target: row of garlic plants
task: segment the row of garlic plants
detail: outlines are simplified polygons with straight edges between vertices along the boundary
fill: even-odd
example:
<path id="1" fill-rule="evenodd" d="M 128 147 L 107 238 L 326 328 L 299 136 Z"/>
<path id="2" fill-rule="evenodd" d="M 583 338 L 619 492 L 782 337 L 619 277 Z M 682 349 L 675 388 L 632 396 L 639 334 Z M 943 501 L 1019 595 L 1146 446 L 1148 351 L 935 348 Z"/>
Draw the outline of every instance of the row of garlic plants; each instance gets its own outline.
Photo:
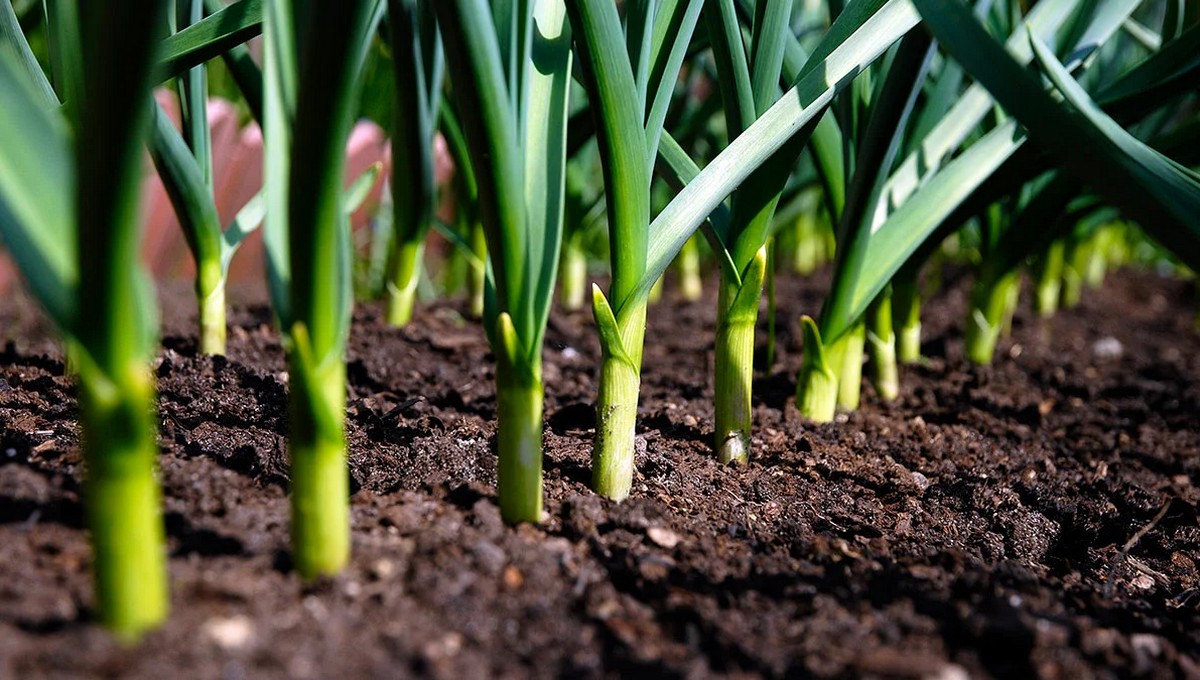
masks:
<path id="1" fill-rule="evenodd" d="M 344 190 L 344 144 L 358 107 L 364 61 L 382 51 L 390 64 L 391 201 L 376 269 L 392 324 L 409 324 L 421 276 L 425 238 L 434 228 L 453 242 L 470 265 L 473 301 L 496 357 L 498 500 L 505 521 L 542 520 L 542 345 L 561 263 L 567 304 L 587 303 L 581 252 L 588 233 L 603 224 L 610 277 L 590 295 L 600 347 L 592 482 L 597 493 L 618 501 L 630 494 L 647 310 L 667 266 L 678 257 L 690 295 L 696 295 L 700 239 L 707 241 L 718 274 L 714 450 L 723 462 L 744 464 L 752 455 L 753 356 L 764 287 L 773 300 L 772 254 L 782 250 L 804 270 L 832 257 L 834 279 L 818 316 L 803 318 L 804 354 L 795 403 L 812 422 L 858 406 L 864 353 L 878 394 L 887 400 L 899 394 L 899 365 L 919 357 L 922 266 L 939 257 L 946 237 L 971 235 L 978 255 L 967 335 L 967 357 L 986 364 L 1015 304 L 1022 266 L 1035 262 L 1038 310 L 1050 314 L 1069 275 L 1117 258 L 1116 219 L 1131 219 L 1186 266 L 1200 264 L 1200 183 L 1195 172 L 1197 19 L 1173 2 L 1040 0 L 1028 12 L 1015 0 L 853 0 L 823 4 L 788 0 L 533 0 L 260 0 L 109 3 L 47 0 L 41 11 L 51 70 L 43 71 L 9 2 L 0 5 L 0 235 L 63 337 L 79 385 L 98 611 L 103 624 L 131 639 L 165 619 L 168 597 L 150 361 L 157 345 L 153 290 L 136 263 L 139 159 L 148 148 L 195 256 L 200 350 L 224 352 L 225 279 L 230 261 L 247 235 L 263 225 L 270 291 L 288 359 L 293 553 L 305 579 L 338 572 L 350 554 L 345 417 L 346 367 L 355 266 L 347 216 L 374 181 L 378 166 Z M 216 216 L 206 103 L 208 62 L 219 58 L 264 132 L 264 189 L 224 228 Z M 440 132 L 455 163 L 455 224 L 440 222 L 434 142 Z M 172 80 L 180 101 L 181 131 L 153 104 L 151 86 Z M 262 61 L 255 61 L 244 42 L 262 33 Z"/>

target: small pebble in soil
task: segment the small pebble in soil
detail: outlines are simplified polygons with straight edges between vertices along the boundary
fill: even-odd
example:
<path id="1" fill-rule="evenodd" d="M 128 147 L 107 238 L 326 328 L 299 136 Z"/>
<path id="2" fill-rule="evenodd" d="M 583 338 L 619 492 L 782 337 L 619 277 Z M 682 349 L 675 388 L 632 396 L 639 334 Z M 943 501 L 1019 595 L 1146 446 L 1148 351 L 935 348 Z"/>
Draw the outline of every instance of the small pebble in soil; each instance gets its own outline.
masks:
<path id="1" fill-rule="evenodd" d="M 930 480 L 925 475 L 920 472 L 915 471 L 911 473 L 912 480 L 917 487 L 922 491 L 926 490 L 930 485 Z"/>
<path id="2" fill-rule="evenodd" d="M 254 636 L 254 629 L 252 621 L 244 615 L 235 615 L 228 617 L 216 617 L 208 619 L 202 626 L 202 635 L 223 650 L 232 651 L 244 648 L 249 645 Z"/>
<path id="3" fill-rule="evenodd" d="M 1140 590 L 1148 590 L 1154 587 L 1154 579 L 1148 575 L 1144 574 L 1140 574 L 1132 580 L 1131 584 L 1133 588 Z"/>
<path id="4" fill-rule="evenodd" d="M 464 641 L 461 634 L 454 632 L 450 632 L 424 645 L 422 649 L 423 656 L 432 661 L 436 661 L 455 656 L 461 649 Z"/>
<path id="5" fill-rule="evenodd" d="M 947 664 L 940 668 L 937 672 L 931 675 L 927 676 L 928 680 L 969 680 L 970 676 L 964 668 L 956 664 Z"/>
<path id="6" fill-rule="evenodd" d="M 514 566 L 510 565 L 504 569 L 503 580 L 504 584 L 508 589 L 513 590 L 520 588 L 523 583 L 524 578 L 522 573 Z"/>
<path id="7" fill-rule="evenodd" d="M 1092 347 L 1092 352 L 1095 357 L 1100 360 L 1107 360 L 1119 358 L 1123 352 L 1123 346 L 1121 342 L 1112 336 L 1107 336 L 1096 341 Z"/>
<path id="8" fill-rule="evenodd" d="M 647 529 L 646 533 L 652 542 L 661 547 L 667 549 L 673 549 L 680 541 L 680 537 L 671 530 L 661 527 L 654 526 Z"/>
<path id="9" fill-rule="evenodd" d="M 372 563 L 369 572 L 372 577 L 377 580 L 385 580 L 393 575 L 395 571 L 395 564 L 390 560 L 385 558 L 381 558 Z"/>

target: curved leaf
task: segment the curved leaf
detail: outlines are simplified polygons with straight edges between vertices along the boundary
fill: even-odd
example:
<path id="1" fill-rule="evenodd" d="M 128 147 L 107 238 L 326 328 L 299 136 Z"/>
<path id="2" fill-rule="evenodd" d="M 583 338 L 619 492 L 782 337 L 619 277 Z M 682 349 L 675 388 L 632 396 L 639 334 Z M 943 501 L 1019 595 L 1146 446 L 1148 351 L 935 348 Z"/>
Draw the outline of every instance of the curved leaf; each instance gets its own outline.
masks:
<path id="1" fill-rule="evenodd" d="M 1037 142 L 1055 155 L 1065 168 L 1137 219 L 1148 232 L 1192 266 L 1200 266 L 1200 182 L 1196 175 L 1133 137 L 1099 109 L 1050 52 L 1031 32 L 1026 35 L 1039 62 L 1071 106 L 1056 102 L 1031 75 L 1001 49 L 957 2 L 950 0 L 914 0 L 941 44 L 1013 115 L 1023 123 Z"/>
<path id="2" fill-rule="evenodd" d="M 239 0 L 165 39 L 160 48 L 158 78 L 167 79 L 180 75 L 191 68 L 220 55 L 233 47 L 241 44 L 261 33 L 263 21 L 262 0 Z"/>
<path id="3" fill-rule="evenodd" d="M 917 15 L 908 0 L 889 0 L 829 52 L 828 56 L 807 70 L 798 83 L 712 161 L 670 204 L 651 224 L 647 269 L 635 291 L 618 305 L 618 310 L 631 299 L 646 294 L 693 232 L 718 205 L 776 151 L 807 126 L 827 107 L 835 94 L 893 43 L 916 25 Z"/>
<path id="4" fill-rule="evenodd" d="M 58 113 L 43 107 L 41 97 L 32 90 L 7 58 L 0 58 L 0 136 L 0 236 L 24 275 L 31 290 L 61 330 L 73 333 L 75 320 L 75 295 L 79 279 L 75 254 L 74 199 L 74 173 L 67 128 Z"/>

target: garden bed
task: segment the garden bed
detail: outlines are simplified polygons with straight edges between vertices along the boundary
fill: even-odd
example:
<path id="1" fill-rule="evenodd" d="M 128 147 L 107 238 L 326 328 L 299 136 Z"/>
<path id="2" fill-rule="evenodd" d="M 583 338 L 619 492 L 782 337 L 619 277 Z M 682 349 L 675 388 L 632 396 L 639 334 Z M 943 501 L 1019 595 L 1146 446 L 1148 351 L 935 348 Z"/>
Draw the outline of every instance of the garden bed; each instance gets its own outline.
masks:
<path id="1" fill-rule="evenodd" d="M 865 387 L 863 408 L 839 423 L 807 426 L 790 403 L 799 361 L 798 314 L 817 310 L 827 279 L 780 280 L 780 359 L 756 384 L 755 449 L 749 467 L 722 467 L 711 454 L 713 301 L 659 303 L 649 315 L 636 478 L 631 498 L 617 506 L 588 491 L 597 345 L 589 313 L 554 313 L 546 348 L 546 521 L 540 526 L 505 527 L 495 501 L 493 366 L 483 332 L 451 303 L 425 308 L 405 330 L 389 329 L 374 306 L 357 312 L 348 357 L 354 556 L 338 578 L 306 588 L 289 566 L 285 365 L 268 307 L 256 303 L 232 310 L 228 359 L 197 357 L 192 330 L 190 290 L 167 294 L 164 347 L 157 369 L 162 407 L 162 467 L 173 589 L 172 618 L 137 647 L 121 648 L 90 620 L 89 556 L 80 502 L 81 467 L 75 404 L 60 355 L 32 303 L 11 297 L 0 305 L 6 345 L 0 357 L 0 677 L 370 677 L 735 676 L 996 677 L 1185 676 L 1200 674 L 1200 488 L 1200 364 L 1188 285 L 1124 271 L 1046 325 L 1022 309 L 992 368 L 973 367 L 961 360 L 966 281 L 953 282 L 925 308 L 926 364 L 903 369 L 901 399 L 881 405 Z"/>

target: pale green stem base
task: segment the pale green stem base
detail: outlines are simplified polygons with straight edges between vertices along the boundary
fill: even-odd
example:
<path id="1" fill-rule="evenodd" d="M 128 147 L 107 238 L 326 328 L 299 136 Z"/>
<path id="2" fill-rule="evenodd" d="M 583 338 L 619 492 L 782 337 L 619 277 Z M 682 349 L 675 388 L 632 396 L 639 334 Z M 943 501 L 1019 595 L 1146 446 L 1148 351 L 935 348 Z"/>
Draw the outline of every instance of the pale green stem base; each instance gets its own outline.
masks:
<path id="1" fill-rule="evenodd" d="M 976 285 L 966 323 L 965 345 L 964 350 L 967 359 L 976 364 L 987 365 L 992 363 L 996 346 L 1001 335 L 1006 312 L 1011 303 L 1014 287 L 1019 291 L 1019 279 L 1015 273 L 1011 273 L 996 280 L 984 275 Z"/>
<path id="2" fill-rule="evenodd" d="M 1039 317 L 1046 319 L 1053 317 L 1057 311 L 1058 307 L 1058 301 L 1060 297 L 1062 288 L 1060 279 L 1053 279 L 1055 280 L 1042 282 L 1035 291 L 1035 298 L 1034 302 L 1035 310 Z"/>
<path id="3" fill-rule="evenodd" d="M 586 301 L 586 294 L 588 290 L 587 279 L 587 262 L 585 253 L 575 239 L 568 239 L 562 250 L 559 278 L 560 282 L 560 302 L 565 309 L 572 310 L 582 309 Z"/>
<path id="4" fill-rule="evenodd" d="M 824 261 L 824 244 L 816 230 L 811 228 L 806 228 L 801 233 L 801 237 L 796 246 L 793 266 L 796 272 L 802 275 L 811 275 Z"/>
<path id="5" fill-rule="evenodd" d="M 678 267 L 678 278 L 681 298 L 688 301 L 695 301 L 701 298 L 703 290 L 700 266 L 699 246 L 696 236 L 692 236 L 685 244 L 681 250 L 677 259 Z"/>
<path id="6" fill-rule="evenodd" d="M 883 401 L 894 401 L 899 395 L 899 377 L 896 352 L 896 337 L 892 325 L 892 308 L 890 296 L 882 293 L 869 311 L 870 325 L 866 332 L 866 345 L 869 351 L 871 379 L 877 393 Z"/>
<path id="7" fill-rule="evenodd" d="M 724 463 L 743 464 L 747 462 L 750 450 L 752 426 L 752 389 L 755 328 L 761 291 L 761 277 L 756 281 L 746 283 L 759 289 L 749 291 L 750 296 L 741 300 L 740 309 L 732 309 L 740 289 L 723 280 L 719 294 L 717 328 L 715 343 L 715 386 L 714 397 L 715 419 L 715 444 L 719 459 Z"/>
<path id="8" fill-rule="evenodd" d="M 769 373 L 775 365 L 777 351 L 777 308 L 776 261 L 778 242 L 773 236 L 768 242 L 767 251 L 766 277 L 767 311 L 767 337 L 766 368 Z"/>
<path id="9" fill-rule="evenodd" d="M 1001 318 L 1001 337 L 1006 339 L 1010 337 L 1012 332 L 1013 322 L 1019 303 L 1021 285 L 1021 279 L 1014 275 L 1006 286 L 1004 293 L 1005 294 L 1004 305 Z"/>
<path id="10" fill-rule="evenodd" d="M 899 376 L 896 349 L 896 334 L 893 333 L 885 338 L 881 338 L 868 331 L 867 340 L 870 351 L 871 379 L 877 393 L 883 401 L 892 401 L 899 397 Z"/>
<path id="11" fill-rule="evenodd" d="M 903 278 L 897 277 L 893 283 L 892 309 L 893 319 L 896 323 L 896 352 L 898 361 L 903 364 L 912 364 L 920 361 L 921 339 L 921 321 L 920 316 L 921 296 L 918 290 L 917 276 L 914 274 Z"/>
<path id="12" fill-rule="evenodd" d="M 349 478 L 344 423 L 346 403 L 345 364 L 340 356 L 325 360 L 324 365 L 310 367 L 300 365 L 304 360 L 294 352 L 289 358 L 291 379 L 289 402 L 290 417 L 289 450 L 291 465 L 291 489 L 293 554 L 297 572 L 306 580 L 339 572 L 348 562 L 350 551 Z"/>
<path id="13" fill-rule="evenodd" d="M 841 410 L 852 411 L 859 407 L 861 394 L 863 356 L 865 340 L 865 324 L 861 321 L 835 343 L 839 348 L 832 355 L 839 357 L 839 370 L 837 405 Z"/>
<path id="14" fill-rule="evenodd" d="M 826 358 L 819 333 L 815 324 L 810 318 L 804 317 L 801 322 L 804 333 L 804 353 L 797 384 L 796 405 L 802 416 L 812 421 L 821 423 L 833 421 L 836 411 L 838 387 L 838 377 Z"/>
<path id="15" fill-rule="evenodd" d="M 789 236 L 791 241 L 791 267 L 797 273 L 803 275 L 810 275 L 827 260 L 826 253 L 827 245 L 819 227 L 816 214 L 809 210 L 797 216 L 790 230 Z"/>
<path id="16" fill-rule="evenodd" d="M 920 321 L 901 327 L 897 333 L 897 359 L 904 364 L 914 364 L 921 361 L 921 347 L 922 329 Z"/>
<path id="17" fill-rule="evenodd" d="M 224 355 L 226 350 L 226 301 L 224 280 L 221 280 L 206 293 L 200 295 L 199 324 L 200 328 L 199 347 L 201 353 L 211 355 Z"/>
<path id="18" fill-rule="evenodd" d="M 645 329 L 646 303 L 630 309 L 626 316 L 618 321 L 621 348 L 606 347 L 605 339 L 601 338 L 602 359 L 596 412 L 597 422 L 592 456 L 593 488 L 600 496 L 619 501 L 627 497 L 630 491 L 635 464 L 637 409 L 640 392 L 640 369 Z"/>
<path id="19" fill-rule="evenodd" d="M 648 302 L 652 304 L 659 302 L 662 297 L 664 286 L 664 277 L 660 276 L 652 285 L 647 295 Z"/>
<path id="20" fill-rule="evenodd" d="M 169 587 L 160 484 L 157 478 L 157 423 L 152 379 L 146 367 L 133 366 L 114 384 L 92 367 L 80 372 L 80 401 L 86 471 L 85 495 L 88 525 L 92 547 L 95 593 L 99 621 L 121 639 L 132 642 L 164 621 L 169 611 Z"/>
<path id="21" fill-rule="evenodd" d="M 424 249 L 424 240 L 400 243 L 391 263 L 389 278 L 386 288 L 386 320 L 391 325 L 399 327 L 406 326 L 412 319 L 422 267 L 422 261 Z"/>
<path id="22" fill-rule="evenodd" d="M 1101 287 L 1106 276 L 1109 267 L 1108 256 L 1113 233 L 1110 227 L 1100 227 L 1091 238 L 1091 246 L 1088 250 L 1086 261 L 1083 268 L 1083 276 L 1085 284 L 1090 288 L 1095 289 Z"/>
<path id="23" fill-rule="evenodd" d="M 443 260 L 438 278 L 441 288 L 441 292 L 450 297 L 465 293 L 467 282 L 468 273 L 471 268 L 471 263 L 467 255 L 459 247 L 451 247 Z"/>
<path id="24" fill-rule="evenodd" d="M 1073 268 L 1068 266 L 1063 269 L 1061 292 L 1061 306 L 1065 309 L 1071 309 L 1077 307 L 1081 301 L 1082 289 L 1082 276 Z"/>
<path id="25" fill-rule="evenodd" d="M 1034 311 L 1042 318 L 1051 318 L 1057 310 L 1062 288 L 1064 245 L 1061 241 L 1056 241 L 1049 248 L 1043 257 L 1038 274 L 1034 295 Z"/>
<path id="26" fill-rule="evenodd" d="M 996 345 L 999 339 L 1000 333 L 999 324 L 992 323 L 987 318 L 983 310 L 972 306 L 968 313 L 964 350 L 966 356 L 971 362 L 981 365 L 990 365 L 993 360 Z"/>
<path id="27" fill-rule="evenodd" d="M 498 358 L 497 376 L 498 432 L 498 492 L 501 514 L 504 521 L 511 524 L 522 522 L 539 523 L 542 519 L 542 434 L 543 388 L 539 375 L 520 375 L 504 358 Z"/>
<path id="28" fill-rule="evenodd" d="M 626 360 L 607 357 L 602 361 L 597 408 L 597 428 L 592 457 L 593 489 L 599 495 L 617 501 L 624 500 L 630 493 L 635 463 L 637 405 L 640 388 L 639 371 Z"/>
<path id="29" fill-rule="evenodd" d="M 482 317 L 484 310 L 484 296 L 486 277 L 486 271 L 483 265 L 487 258 L 487 249 L 485 233 L 481 222 L 475 221 L 472 225 L 470 233 L 470 244 L 478 264 L 470 268 L 468 279 L 468 312 L 474 318 Z"/>

